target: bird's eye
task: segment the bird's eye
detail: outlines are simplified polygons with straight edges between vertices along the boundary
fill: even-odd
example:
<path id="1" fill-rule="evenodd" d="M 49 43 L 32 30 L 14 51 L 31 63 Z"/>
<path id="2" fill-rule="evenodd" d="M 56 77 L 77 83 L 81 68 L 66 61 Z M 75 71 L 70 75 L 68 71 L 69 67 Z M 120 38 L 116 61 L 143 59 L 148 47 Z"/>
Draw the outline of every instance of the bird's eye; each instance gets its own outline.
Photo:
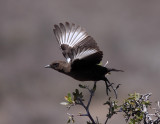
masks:
<path id="1" fill-rule="evenodd" d="M 59 65 L 59 63 L 54 63 L 53 65 L 54 67 L 58 67 Z"/>

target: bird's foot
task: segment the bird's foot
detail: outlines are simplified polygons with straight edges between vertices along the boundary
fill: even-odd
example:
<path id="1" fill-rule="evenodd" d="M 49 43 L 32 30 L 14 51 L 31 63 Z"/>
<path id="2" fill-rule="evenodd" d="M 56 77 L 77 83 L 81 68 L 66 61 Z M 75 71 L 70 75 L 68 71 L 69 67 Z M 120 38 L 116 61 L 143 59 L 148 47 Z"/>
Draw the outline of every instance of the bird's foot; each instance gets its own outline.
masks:
<path id="1" fill-rule="evenodd" d="M 113 90 L 116 97 L 117 99 L 117 89 L 118 89 L 120 84 L 117 85 L 115 89 L 113 86 L 114 83 L 110 83 L 110 81 L 106 78 L 105 82 L 106 84 L 106 94 L 108 95 L 109 92 L 111 92 L 111 88 Z"/>

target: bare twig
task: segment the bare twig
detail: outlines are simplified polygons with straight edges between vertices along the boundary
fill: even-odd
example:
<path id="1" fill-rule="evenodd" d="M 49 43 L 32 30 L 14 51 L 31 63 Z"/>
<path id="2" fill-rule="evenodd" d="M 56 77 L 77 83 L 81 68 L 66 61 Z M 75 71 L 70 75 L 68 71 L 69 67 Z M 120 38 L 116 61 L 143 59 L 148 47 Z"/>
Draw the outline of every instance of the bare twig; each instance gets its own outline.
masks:
<path id="1" fill-rule="evenodd" d="M 78 116 L 88 116 L 92 123 L 92 124 L 96 124 L 93 118 L 90 113 L 89 108 L 91 102 L 96 88 L 96 82 L 95 80 L 94 85 L 92 89 L 86 88 L 88 89 L 90 93 L 90 97 L 88 101 L 87 106 L 83 103 L 82 99 L 80 98 L 76 99 L 80 102 L 78 104 L 82 106 L 86 111 L 87 114 L 81 114 Z"/>
<path id="2" fill-rule="evenodd" d="M 107 123 L 109 119 L 108 116 L 104 124 L 108 124 Z"/>

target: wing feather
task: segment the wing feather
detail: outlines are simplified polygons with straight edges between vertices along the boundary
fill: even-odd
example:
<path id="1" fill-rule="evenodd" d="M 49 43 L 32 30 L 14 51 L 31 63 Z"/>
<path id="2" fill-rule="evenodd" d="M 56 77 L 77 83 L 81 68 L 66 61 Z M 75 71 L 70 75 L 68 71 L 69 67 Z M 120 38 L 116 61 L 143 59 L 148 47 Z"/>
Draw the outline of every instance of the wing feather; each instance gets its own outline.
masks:
<path id="1" fill-rule="evenodd" d="M 90 36 L 87 33 L 85 29 L 81 27 L 74 24 L 75 23 L 70 23 L 66 22 L 65 24 L 61 23 L 58 25 L 54 25 L 55 29 L 53 29 L 54 33 L 59 44 L 62 50 L 62 52 L 64 56 L 67 60 L 68 63 L 71 62 L 75 64 L 77 61 L 78 60 L 82 60 L 83 63 L 83 60 L 88 61 L 89 61 L 90 58 L 93 61 L 90 61 L 91 63 L 96 64 L 101 61 L 103 54 L 98 54 L 103 52 L 101 51 L 100 51 L 98 46 L 97 45 L 96 41 Z"/>

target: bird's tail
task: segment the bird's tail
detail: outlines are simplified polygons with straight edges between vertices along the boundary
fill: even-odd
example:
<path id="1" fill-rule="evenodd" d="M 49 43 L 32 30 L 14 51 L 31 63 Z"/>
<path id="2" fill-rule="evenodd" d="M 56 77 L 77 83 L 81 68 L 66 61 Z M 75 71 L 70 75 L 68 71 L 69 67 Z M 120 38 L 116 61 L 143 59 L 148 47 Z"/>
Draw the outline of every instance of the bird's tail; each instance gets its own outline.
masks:
<path id="1" fill-rule="evenodd" d="M 112 68 L 107 68 L 109 72 L 113 71 L 120 72 L 125 72 L 122 70 L 120 70 Z"/>
<path id="2" fill-rule="evenodd" d="M 111 74 L 109 73 L 113 71 L 116 72 L 125 72 L 122 70 L 111 68 L 107 68 L 107 74 Z"/>

